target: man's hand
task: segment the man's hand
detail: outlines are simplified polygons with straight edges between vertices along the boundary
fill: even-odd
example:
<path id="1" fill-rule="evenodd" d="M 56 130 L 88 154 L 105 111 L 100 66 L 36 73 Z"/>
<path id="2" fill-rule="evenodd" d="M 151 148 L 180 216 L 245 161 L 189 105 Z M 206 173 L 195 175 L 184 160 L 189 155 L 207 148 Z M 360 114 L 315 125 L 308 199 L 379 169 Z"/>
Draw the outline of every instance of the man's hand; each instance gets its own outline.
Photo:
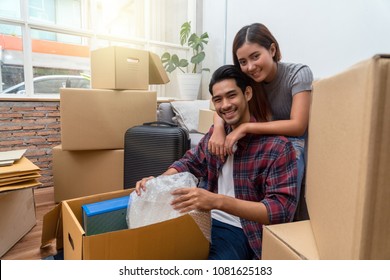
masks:
<path id="1" fill-rule="evenodd" d="M 144 191 L 146 190 L 146 182 L 149 180 L 154 178 L 155 177 L 152 176 L 144 178 L 139 181 L 137 181 L 135 189 L 136 194 L 139 196 L 141 195 L 141 190 Z"/>
<path id="2" fill-rule="evenodd" d="M 171 202 L 172 207 L 182 213 L 188 212 L 192 210 L 208 211 L 212 209 L 217 209 L 219 200 L 218 199 L 218 194 L 213 193 L 204 189 L 195 187 L 189 188 L 183 188 L 175 190 L 171 194 L 177 197 Z"/>

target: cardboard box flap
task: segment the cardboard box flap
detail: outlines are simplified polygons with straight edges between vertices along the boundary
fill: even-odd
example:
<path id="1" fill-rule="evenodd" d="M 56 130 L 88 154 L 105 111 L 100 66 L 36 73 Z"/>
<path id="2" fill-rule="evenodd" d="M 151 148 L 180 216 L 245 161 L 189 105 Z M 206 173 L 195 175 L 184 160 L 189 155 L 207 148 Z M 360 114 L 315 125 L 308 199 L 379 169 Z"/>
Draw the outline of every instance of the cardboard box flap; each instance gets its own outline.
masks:
<path id="1" fill-rule="evenodd" d="M 41 248 L 43 248 L 51 244 L 52 241 L 56 240 L 56 244 L 57 250 L 62 248 L 63 247 L 62 236 L 63 235 L 62 228 L 62 222 L 61 203 L 44 215 L 43 220 L 42 232 L 41 243 Z"/>
<path id="2" fill-rule="evenodd" d="M 154 53 L 150 52 L 149 53 L 149 84 L 165 84 L 169 82 L 170 81 L 166 72 L 162 64 L 159 56 Z"/>
<path id="3" fill-rule="evenodd" d="M 314 82 L 310 115 L 306 180 L 306 200 L 313 230 L 321 259 L 389 259 L 390 245 L 389 239 L 390 227 L 390 205 L 388 201 L 390 190 L 389 186 L 390 148 L 388 144 L 390 140 L 390 55 L 381 54 L 358 63 L 338 74 Z"/>
<path id="4" fill-rule="evenodd" d="M 79 249 L 83 247 L 83 239 L 85 235 L 85 232 L 80 223 L 80 221 L 76 223 L 72 222 L 76 219 L 76 216 L 71 209 L 70 205 L 66 202 L 62 204 L 63 222 L 66 226 L 64 228 L 64 232 L 63 241 L 64 245 L 65 259 L 83 259 L 82 250 Z"/>
<path id="5" fill-rule="evenodd" d="M 390 244 L 389 240 L 390 232 L 390 203 L 389 205 L 390 189 L 389 185 L 390 177 L 390 124 L 390 54 L 382 54 L 377 57 L 374 65 L 372 82 L 373 86 L 372 92 L 374 105 L 372 109 L 371 125 L 369 145 L 370 149 L 368 159 L 366 188 L 363 196 L 366 200 L 364 205 L 358 203 L 356 208 L 362 207 L 364 209 L 363 214 L 363 224 L 369 226 L 363 226 L 362 230 L 360 259 L 377 259 L 390 260 Z"/>
<path id="6" fill-rule="evenodd" d="M 293 223 L 279 224 L 266 227 L 270 231 L 279 239 L 289 247 L 293 251 L 303 259 L 308 259 L 312 260 L 319 259 L 319 256 L 317 247 L 313 232 L 311 226 L 309 219 L 304 221 L 294 222 Z"/>

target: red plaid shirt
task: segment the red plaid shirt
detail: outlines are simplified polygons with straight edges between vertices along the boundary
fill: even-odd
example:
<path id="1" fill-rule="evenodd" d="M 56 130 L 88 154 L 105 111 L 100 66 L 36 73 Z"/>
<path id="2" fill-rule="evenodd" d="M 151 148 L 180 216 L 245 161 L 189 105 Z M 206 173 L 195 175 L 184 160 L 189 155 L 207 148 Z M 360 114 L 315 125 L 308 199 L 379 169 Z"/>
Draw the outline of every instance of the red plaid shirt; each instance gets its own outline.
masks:
<path id="1" fill-rule="evenodd" d="M 297 169 L 294 149 L 291 143 L 285 137 L 279 136 L 269 136 L 249 134 L 237 142 L 237 150 L 234 155 L 233 174 L 235 193 L 236 198 L 249 201 L 257 201 L 262 203 L 266 206 L 270 223 L 273 224 L 289 222 L 294 214 L 297 204 Z M 207 178 L 208 183 L 207 188 L 213 192 L 217 192 L 218 184 L 218 176 L 223 164 L 218 157 L 211 154 L 207 148 L 207 144 L 213 131 L 213 126 L 210 131 L 204 136 L 197 147 L 187 151 L 183 158 L 173 163 L 170 167 L 175 169 L 179 172 L 183 172 L 187 171 L 198 177 Z M 258 259 L 261 259 L 262 241 L 262 224 L 240 218 L 241 224 L 250 244 Z M 231 130 L 227 127 L 227 133 Z"/>

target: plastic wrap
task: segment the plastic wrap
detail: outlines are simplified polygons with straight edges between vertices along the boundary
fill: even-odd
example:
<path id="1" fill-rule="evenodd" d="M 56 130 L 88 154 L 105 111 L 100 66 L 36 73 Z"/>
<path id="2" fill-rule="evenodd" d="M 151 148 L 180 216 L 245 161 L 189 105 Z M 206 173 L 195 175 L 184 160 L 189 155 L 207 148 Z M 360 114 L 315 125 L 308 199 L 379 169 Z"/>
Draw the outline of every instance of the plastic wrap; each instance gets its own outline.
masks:
<path id="1" fill-rule="evenodd" d="M 126 219 L 129 228 L 132 229 L 176 218 L 185 214 L 173 209 L 170 203 L 175 197 L 170 193 L 176 189 L 190 187 L 196 187 L 198 183 L 198 180 L 195 176 L 188 172 L 185 172 L 172 175 L 161 175 L 146 182 L 146 191 L 139 196 L 134 192 L 130 193 L 129 205 L 127 211 L 127 215 Z M 193 217 L 196 223 L 197 223 L 207 239 L 210 239 L 210 213 L 208 212 L 191 211 L 189 214 Z"/>

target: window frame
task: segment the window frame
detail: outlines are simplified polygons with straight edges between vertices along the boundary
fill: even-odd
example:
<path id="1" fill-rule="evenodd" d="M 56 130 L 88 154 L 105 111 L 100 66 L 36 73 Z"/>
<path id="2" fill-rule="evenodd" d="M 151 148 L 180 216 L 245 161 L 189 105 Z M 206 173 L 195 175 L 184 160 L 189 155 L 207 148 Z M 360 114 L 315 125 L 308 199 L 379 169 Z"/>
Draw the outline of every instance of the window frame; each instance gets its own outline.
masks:
<path id="1" fill-rule="evenodd" d="M 149 38 L 150 34 L 149 30 L 150 26 L 151 0 L 144 0 L 144 12 L 145 10 L 144 22 L 145 34 L 144 38 L 127 37 L 123 37 L 100 33 L 95 32 L 93 26 L 90 30 L 83 27 L 80 29 L 71 28 L 58 25 L 46 24 L 29 18 L 28 11 L 28 1 L 20 1 L 21 19 L 0 17 L 0 24 L 15 25 L 20 27 L 21 31 L 23 50 L 23 62 L 25 89 L 25 94 L 21 95 L 13 95 L 0 93 L 0 99 L 59 99 L 59 94 L 38 94 L 33 92 L 33 74 L 32 51 L 32 42 L 31 31 L 36 30 L 52 32 L 83 37 L 89 39 L 89 49 L 92 50 L 96 49 L 98 40 L 105 40 L 109 42 L 109 45 L 114 45 L 120 43 L 134 45 L 139 48 L 148 50 L 156 48 L 169 49 L 179 49 L 188 52 L 190 48 L 173 43 L 153 40 Z M 196 27 L 196 0 L 187 0 L 187 20 L 191 20 Z M 151 86 L 153 90 L 157 90 L 159 96 L 165 96 L 165 90 L 163 86 Z M 91 0 L 82 1 L 81 10 L 86 9 L 85 5 L 91 5 Z"/>

